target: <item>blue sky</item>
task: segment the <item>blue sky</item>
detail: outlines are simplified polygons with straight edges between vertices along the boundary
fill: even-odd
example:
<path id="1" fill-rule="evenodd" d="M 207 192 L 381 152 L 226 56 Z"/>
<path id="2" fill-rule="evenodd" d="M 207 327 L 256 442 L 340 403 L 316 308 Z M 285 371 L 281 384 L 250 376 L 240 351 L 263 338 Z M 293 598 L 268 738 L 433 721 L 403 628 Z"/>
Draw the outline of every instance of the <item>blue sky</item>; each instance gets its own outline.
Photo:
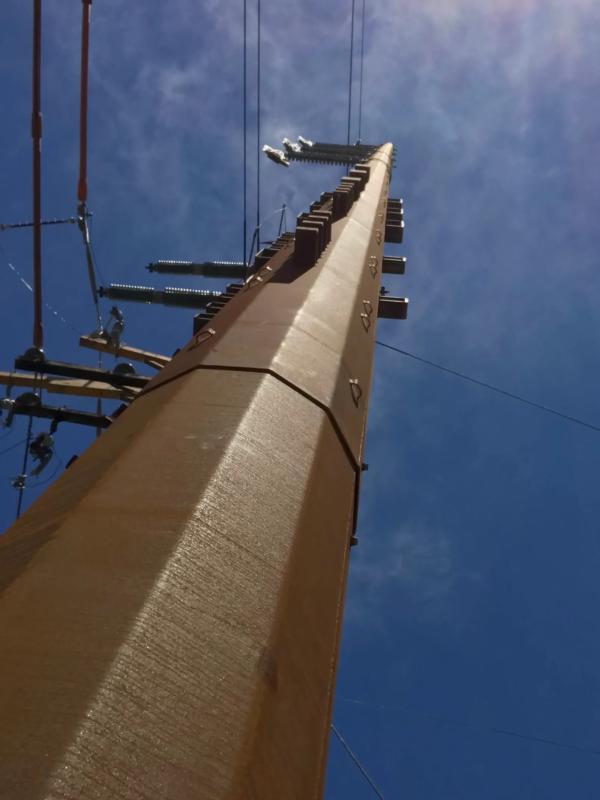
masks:
<path id="1" fill-rule="evenodd" d="M 353 551 L 335 711 L 336 724 L 388 798 L 582 800 L 598 796 L 600 756 L 493 732 L 501 729 L 600 751 L 600 649 L 598 627 L 600 548 L 598 543 L 600 435 L 489 392 L 389 351 L 377 350 L 359 528 L 360 546 Z M 412 298 L 408 322 L 379 322 L 379 339 L 598 424 L 600 302 L 598 205 L 600 141 L 600 7 L 591 0 L 478 0 L 367 0 L 363 140 L 394 142 L 398 152 L 392 195 L 405 197 L 406 244 L 388 251 L 409 257 L 406 277 L 385 279 L 390 290 Z M 99 266 L 106 281 L 151 283 L 143 265 L 158 258 L 241 258 L 241 2 L 97 0 L 93 6 L 90 130 L 90 203 Z M 276 145 L 284 135 L 331 141 L 346 139 L 349 2 L 263 2 L 262 141 Z M 44 214 L 58 217 L 75 211 L 80 4 L 47 0 L 44 4 Z M 30 217 L 30 9 L 13 0 L 3 10 L 0 157 L 0 222 Z M 51 358 L 94 361 L 77 346 L 77 333 L 95 326 L 78 232 L 70 227 L 44 233 L 44 297 L 69 323 L 46 314 L 46 352 Z M 21 231 L 0 234 L 0 363 L 4 369 L 31 343 L 30 295 L 6 264 L 9 260 L 28 281 L 31 273 L 31 237 Z M 285 203 L 297 213 L 337 180 L 340 169 L 294 166 L 285 171 L 266 161 L 261 165 L 263 218 Z M 191 313 L 127 305 L 125 341 L 169 354 L 191 334 Z M 333 739 L 326 798 L 370 798 L 370 789 Z M 0 528 L 11 522 L 16 499 L 7 479 L 19 471 L 20 448 L 0 457 Z M 61 426 L 56 444 L 63 459 L 85 447 L 90 435 Z M 0 442 L 0 451 L 25 437 L 22 419 Z M 254 171 L 250 172 L 250 217 L 254 218 Z"/>

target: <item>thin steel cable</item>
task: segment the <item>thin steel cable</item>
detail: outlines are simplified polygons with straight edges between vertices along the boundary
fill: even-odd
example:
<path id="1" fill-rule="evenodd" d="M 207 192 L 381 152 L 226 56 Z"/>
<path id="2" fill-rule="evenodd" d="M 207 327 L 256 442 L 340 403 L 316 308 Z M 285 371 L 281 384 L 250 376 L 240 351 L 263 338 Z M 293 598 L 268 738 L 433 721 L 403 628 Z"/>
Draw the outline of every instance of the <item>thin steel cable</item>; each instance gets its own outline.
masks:
<path id="1" fill-rule="evenodd" d="M 365 6 L 366 0 L 362 0 L 362 9 L 361 20 L 362 24 L 361 31 L 360 69 L 359 90 L 358 126 L 358 141 L 361 142 L 362 120 L 362 110 L 363 88 L 364 60 L 365 25 Z"/>
<path id="2" fill-rule="evenodd" d="M 90 234 L 85 214 L 86 207 L 84 202 L 80 206 L 81 214 L 79 224 L 83 240 L 88 276 L 92 298 L 96 314 L 97 330 L 102 331 L 102 322 L 99 301 L 99 296 L 96 278 L 96 269 L 94 259 L 93 250 L 91 244 Z"/>
<path id="3" fill-rule="evenodd" d="M 0 243 L 0 248 L 2 251 L 7 264 L 10 269 L 17 277 L 21 283 L 29 292 L 33 292 L 33 288 L 14 265 L 6 256 L 6 252 L 1 242 Z M 53 315 L 55 317 L 70 328 L 78 337 L 83 335 L 81 331 L 77 330 L 69 321 L 48 302 L 44 301 L 44 305 Z"/>
<path id="4" fill-rule="evenodd" d="M 31 441 L 32 428 L 33 420 L 33 416 L 30 416 L 28 421 L 27 436 L 25 442 L 24 454 L 21 473 L 21 476 L 26 477 L 26 472 L 28 463 L 29 449 Z M 15 520 L 19 518 L 21 513 L 24 493 L 24 484 L 18 490 L 18 496 Z"/>
<path id="5" fill-rule="evenodd" d="M 243 263 L 247 266 L 247 164 L 247 0 L 244 0 L 243 5 Z"/>
<path id="6" fill-rule="evenodd" d="M 26 442 L 26 439 L 22 439 L 5 449 L 1 451 L 0 452 L 0 456 L 1 456 L 9 452 Z"/>
<path id="7" fill-rule="evenodd" d="M 93 261 L 95 269 L 103 284 L 106 284 L 107 282 L 104 277 L 100 268 L 98 260 L 93 243 L 91 234 L 92 232 L 92 226 L 90 226 L 90 247 L 92 254 Z"/>
<path id="8" fill-rule="evenodd" d="M 87 134 L 88 122 L 88 87 L 89 65 L 89 42 L 90 20 L 90 8 L 92 0 L 83 0 L 82 5 L 81 36 L 80 96 L 80 146 L 79 175 L 77 189 L 77 195 L 79 203 L 85 205 L 87 201 L 87 148 L 88 138 Z"/>
<path id="9" fill-rule="evenodd" d="M 255 227 L 250 245 L 249 253 L 248 262 L 246 266 L 246 273 L 245 278 L 247 279 L 249 275 L 250 271 L 250 267 L 252 263 L 255 243 L 258 235 L 258 231 Z M 258 246 L 257 248 L 257 254 L 258 252 Z"/>
<path id="10" fill-rule="evenodd" d="M 60 218 L 41 220 L 40 223 L 43 226 L 66 224 L 74 224 L 79 221 L 79 217 L 69 217 L 67 218 Z M 23 221 L 25 222 L 5 223 L 0 224 L 0 231 L 28 228 L 33 227 L 34 223 L 31 221 Z"/>
<path id="11" fill-rule="evenodd" d="M 521 396 L 485 382 L 479 380 L 460 372 L 383 342 L 376 340 L 377 345 L 398 353 L 425 364 L 497 393 L 563 419 L 595 431 L 600 433 L 600 427 L 570 415 L 555 410 L 549 407 L 530 400 Z"/>
<path id="12" fill-rule="evenodd" d="M 43 345 L 41 253 L 42 246 L 41 227 L 41 149 L 42 127 L 41 104 L 41 43 L 42 11 L 41 0 L 33 0 L 32 87 L 32 112 L 31 116 L 32 160 L 33 254 L 33 341 L 34 346 L 41 349 Z"/>
<path id="13" fill-rule="evenodd" d="M 88 103 L 90 22 L 91 0 L 83 0 L 82 5 L 81 36 L 80 96 L 79 157 L 79 173 L 77 187 L 79 226 L 82 235 L 91 292 L 96 314 L 97 330 L 102 331 L 102 322 L 99 304 L 99 297 L 96 278 L 96 271 L 89 227 L 87 221 L 87 197 L 88 193 L 87 176 L 88 152 Z"/>
<path id="14" fill-rule="evenodd" d="M 347 133 L 347 145 L 350 145 L 351 112 L 353 68 L 354 36 L 355 1 L 356 0 L 352 0 L 351 13 L 350 51 L 349 68 L 348 100 L 348 110 Z"/>
<path id="15" fill-rule="evenodd" d="M 334 724 L 331 724 L 331 729 L 345 750 L 370 786 L 375 794 L 380 800 L 384 800 L 384 796 L 369 775 L 354 752 L 351 749 Z"/>
<path id="16" fill-rule="evenodd" d="M 257 169 L 256 226 L 257 230 L 260 230 L 260 166 L 261 160 L 260 156 L 261 152 L 260 140 L 261 120 L 261 0 L 257 0 Z"/>
<path id="17" fill-rule="evenodd" d="M 281 210 L 281 215 L 279 223 L 278 233 L 278 237 L 280 237 L 282 233 L 283 227 L 285 223 L 286 208 L 285 204 L 284 204 Z"/>
<path id="18" fill-rule="evenodd" d="M 13 429 L 9 427 L 7 431 L 2 435 L 0 435 L 0 442 L 2 442 L 9 438 L 12 434 L 13 433 Z M 2 430 L 3 426 L 1 422 L 0 423 L 0 430 Z"/>
<path id="19" fill-rule="evenodd" d="M 459 727 L 482 732 L 486 732 L 498 735 L 520 739 L 557 748 L 570 750 L 593 755 L 600 756 L 600 750 L 558 740 L 546 737 L 535 736 L 512 730 L 498 727 L 478 724 L 463 720 L 455 719 L 422 712 L 407 705 L 397 704 L 385 705 L 349 698 L 338 698 L 343 702 L 355 704 L 386 711 L 392 711 L 405 710 L 416 713 L 419 717 L 454 727 Z"/>
<path id="20" fill-rule="evenodd" d="M 100 418 L 102 415 L 102 401 L 101 397 L 97 397 L 96 404 L 96 413 Z M 103 364 L 103 353 L 99 350 L 98 357 L 98 368 L 102 370 Z M 100 437 L 102 431 L 99 424 L 96 428 L 96 439 Z"/>
<path id="21" fill-rule="evenodd" d="M 275 215 L 283 211 L 283 207 L 277 209 L 269 214 L 254 230 L 250 246 L 249 255 L 249 260 L 247 264 L 246 277 L 247 277 L 250 264 L 251 263 L 255 245 L 256 245 L 256 252 L 258 253 L 260 246 L 259 232 L 262 227 Z"/>

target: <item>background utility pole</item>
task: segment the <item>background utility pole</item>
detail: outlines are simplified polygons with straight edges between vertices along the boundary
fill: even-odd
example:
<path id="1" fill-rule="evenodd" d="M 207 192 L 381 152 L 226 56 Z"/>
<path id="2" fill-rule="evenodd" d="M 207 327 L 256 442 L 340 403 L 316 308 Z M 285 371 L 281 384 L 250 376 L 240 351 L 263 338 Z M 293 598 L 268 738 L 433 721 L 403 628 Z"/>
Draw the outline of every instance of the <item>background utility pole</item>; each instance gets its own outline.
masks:
<path id="1" fill-rule="evenodd" d="M 240 285 L 214 319 L 200 320 L 194 338 L 147 386 L 133 404 L 0 540 L 0 739 L 2 796 L 33 800 L 55 798 L 211 800 L 317 798 L 321 796 L 349 550 L 355 520 L 382 265 L 392 147 L 385 145 L 300 221 L 294 238 L 284 236 L 247 283 Z"/>

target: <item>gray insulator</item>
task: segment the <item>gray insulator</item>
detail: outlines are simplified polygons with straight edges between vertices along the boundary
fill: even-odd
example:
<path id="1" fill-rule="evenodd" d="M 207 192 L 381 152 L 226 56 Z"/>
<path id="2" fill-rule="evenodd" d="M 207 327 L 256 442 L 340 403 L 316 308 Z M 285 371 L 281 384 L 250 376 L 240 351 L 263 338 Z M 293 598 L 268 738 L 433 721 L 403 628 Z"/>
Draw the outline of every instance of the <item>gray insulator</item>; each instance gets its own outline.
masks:
<path id="1" fill-rule="evenodd" d="M 185 289 L 170 287 L 163 289 L 157 289 L 150 287 L 115 284 L 105 287 L 100 287 L 99 292 L 101 296 L 116 300 L 145 303 L 167 305 L 176 307 L 197 308 L 203 308 L 212 300 L 221 296 L 221 292 L 205 290 Z"/>
<path id="2" fill-rule="evenodd" d="M 161 260 L 148 264 L 147 269 L 151 272 L 156 272 L 166 274 L 194 275 L 207 277 L 224 278 L 244 278 L 247 269 L 243 262 L 223 261 L 209 261 L 201 262 L 170 260 Z"/>

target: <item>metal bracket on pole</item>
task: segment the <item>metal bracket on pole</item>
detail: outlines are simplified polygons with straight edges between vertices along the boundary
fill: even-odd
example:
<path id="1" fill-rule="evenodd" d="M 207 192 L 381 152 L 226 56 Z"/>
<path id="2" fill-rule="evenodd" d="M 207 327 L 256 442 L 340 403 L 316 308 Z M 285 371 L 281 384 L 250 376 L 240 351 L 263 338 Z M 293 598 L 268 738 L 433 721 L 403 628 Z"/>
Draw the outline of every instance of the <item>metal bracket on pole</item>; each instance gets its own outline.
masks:
<path id="1" fill-rule="evenodd" d="M 161 369 L 171 361 L 170 357 L 165 355 L 156 353 L 133 347 L 124 343 L 119 343 L 116 349 L 111 342 L 104 338 L 93 336 L 80 336 L 79 345 L 86 348 L 115 355 L 116 356 L 142 362 L 155 369 Z"/>
<path id="2" fill-rule="evenodd" d="M 30 372 L 68 377 L 100 382 L 115 386 L 124 387 L 143 388 L 150 379 L 146 376 L 132 374 L 131 369 L 119 370 L 117 365 L 116 371 L 110 372 L 97 368 L 72 364 L 67 362 L 33 359 L 26 354 L 15 359 L 15 369 L 22 369 Z"/>
<path id="3" fill-rule="evenodd" d="M 10 419 L 16 415 L 53 420 L 57 424 L 61 422 L 67 422 L 95 428 L 108 428 L 112 422 L 111 417 L 78 410 L 52 406 L 41 403 L 39 396 L 27 391 L 10 402 L 10 406 L 6 406 L 4 401 L 0 401 L 0 406 L 5 406 L 8 410 Z"/>

